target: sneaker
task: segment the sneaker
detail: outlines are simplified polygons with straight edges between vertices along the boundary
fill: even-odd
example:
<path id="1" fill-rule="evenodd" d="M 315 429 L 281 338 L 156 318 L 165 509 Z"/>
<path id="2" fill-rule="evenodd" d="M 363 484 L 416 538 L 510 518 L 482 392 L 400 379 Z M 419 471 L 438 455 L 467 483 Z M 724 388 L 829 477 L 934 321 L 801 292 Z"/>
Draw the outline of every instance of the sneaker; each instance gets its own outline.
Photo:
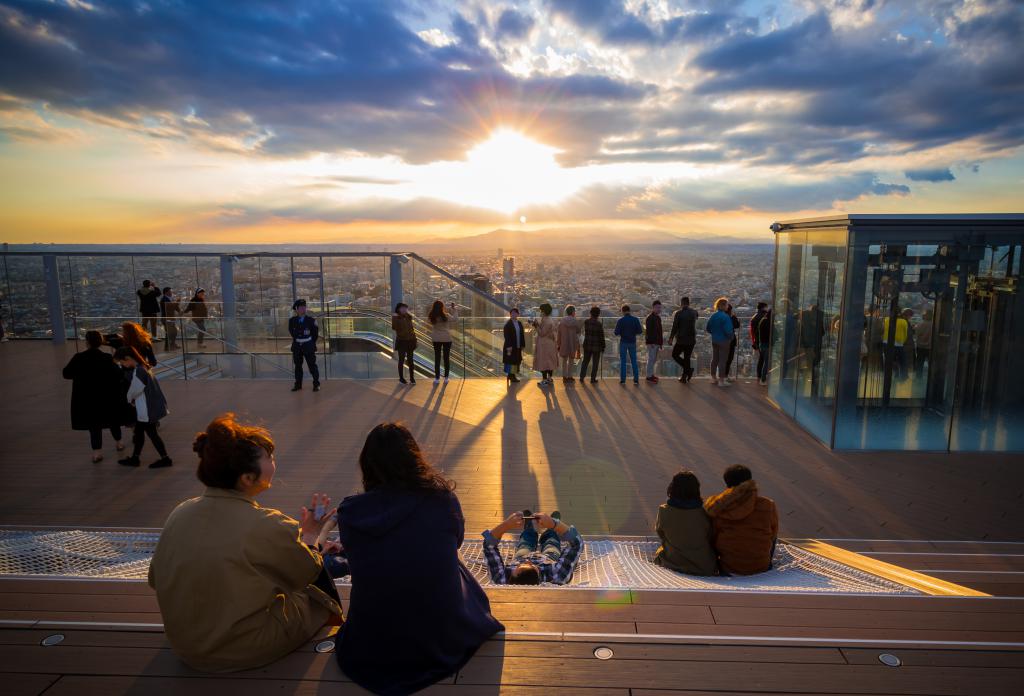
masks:
<path id="1" fill-rule="evenodd" d="M 320 383 L 318 382 L 314 382 L 312 390 L 314 392 L 319 392 L 321 388 Z"/>
<path id="2" fill-rule="evenodd" d="M 729 377 L 727 377 L 725 381 L 730 384 L 734 382 L 735 382 L 735 378 Z"/>
<path id="3" fill-rule="evenodd" d="M 400 378 L 400 383 L 402 384 L 406 384 L 408 383 L 406 379 L 403 377 Z"/>
<path id="4" fill-rule="evenodd" d="M 639 379 L 635 379 L 633 383 L 634 383 L 635 386 L 639 386 Z"/>
<path id="5" fill-rule="evenodd" d="M 681 375 L 678 379 L 678 381 L 682 383 L 686 383 L 686 375 Z"/>
<path id="6" fill-rule="evenodd" d="M 653 376 L 649 376 L 645 378 L 645 382 L 646 381 L 650 383 L 655 383 L 657 382 L 657 378 Z"/>
<path id="7" fill-rule="evenodd" d="M 710 379 L 710 383 L 715 386 L 717 386 L 719 383 L 718 378 L 717 380 L 714 376 Z"/>
<path id="8" fill-rule="evenodd" d="M 414 385 L 416 384 L 416 380 L 414 378 L 410 378 L 409 383 L 410 385 Z"/>
<path id="9" fill-rule="evenodd" d="M 301 383 L 295 383 L 291 389 L 292 392 L 298 391 L 302 389 L 302 387 Z"/>
<path id="10" fill-rule="evenodd" d="M 626 381 L 624 380 L 620 380 L 620 385 L 625 385 L 626 383 Z"/>
<path id="11" fill-rule="evenodd" d="M 117 463 L 123 466 L 136 467 L 140 467 L 140 463 L 139 458 L 132 456 L 121 459 Z"/>
<path id="12" fill-rule="evenodd" d="M 723 388 L 733 386 L 727 381 L 722 381 L 718 383 L 718 386 Z"/>
<path id="13" fill-rule="evenodd" d="M 759 382 L 759 384 L 763 386 L 767 386 L 767 382 L 768 383 L 766 379 L 760 379 Z"/>
<path id="14" fill-rule="evenodd" d="M 150 464 L 148 468 L 153 469 L 162 468 L 166 468 L 172 466 L 172 459 L 169 457 L 164 457 Z"/>
<path id="15" fill-rule="evenodd" d="M 595 378 L 591 378 L 590 383 L 593 384 L 597 384 L 598 382 L 599 381 Z"/>
<path id="16" fill-rule="evenodd" d="M 436 385 L 440 383 L 440 379 L 439 378 L 435 378 L 433 381 L 433 384 Z"/>

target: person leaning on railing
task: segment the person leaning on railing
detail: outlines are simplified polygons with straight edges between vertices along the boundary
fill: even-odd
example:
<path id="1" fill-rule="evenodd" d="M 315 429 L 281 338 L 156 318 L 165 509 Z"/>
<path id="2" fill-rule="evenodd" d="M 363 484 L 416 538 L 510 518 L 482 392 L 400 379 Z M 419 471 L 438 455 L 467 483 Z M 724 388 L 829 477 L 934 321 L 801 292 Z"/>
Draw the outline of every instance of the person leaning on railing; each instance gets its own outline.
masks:
<path id="1" fill-rule="evenodd" d="M 204 431 L 197 434 L 193 447 L 199 458 L 197 476 L 207 487 L 201 496 L 180 503 L 168 517 L 150 565 L 148 582 L 156 591 L 168 641 L 181 659 L 193 668 L 214 673 L 256 668 L 282 657 L 310 640 L 326 624 L 340 624 L 342 611 L 336 589 L 323 570 L 322 559 L 315 546 L 322 524 L 334 513 L 326 496 L 314 496 L 310 508 L 303 508 L 299 522 L 276 510 L 260 506 L 254 499 L 271 487 L 276 470 L 273 439 L 266 429 L 239 424 L 229 412 L 213 420 Z M 319 519 L 313 510 L 325 508 Z"/>

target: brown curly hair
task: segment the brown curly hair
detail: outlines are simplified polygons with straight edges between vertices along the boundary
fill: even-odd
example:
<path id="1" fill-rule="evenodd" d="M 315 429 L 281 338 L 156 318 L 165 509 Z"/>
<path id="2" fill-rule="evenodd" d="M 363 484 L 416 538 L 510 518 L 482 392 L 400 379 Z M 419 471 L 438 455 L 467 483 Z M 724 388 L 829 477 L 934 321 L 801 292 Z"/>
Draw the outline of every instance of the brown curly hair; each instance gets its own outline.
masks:
<path id="1" fill-rule="evenodd" d="M 197 433 L 192 447 L 199 457 L 196 477 L 205 485 L 216 488 L 234 489 L 240 476 L 246 473 L 261 474 L 259 461 L 263 450 L 269 455 L 273 453 L 275 446 L 269 431 L 262 427 L 239 424 L 234 413 L 227 412 L 219 416 L 209 423 L 205 431 Z"/>

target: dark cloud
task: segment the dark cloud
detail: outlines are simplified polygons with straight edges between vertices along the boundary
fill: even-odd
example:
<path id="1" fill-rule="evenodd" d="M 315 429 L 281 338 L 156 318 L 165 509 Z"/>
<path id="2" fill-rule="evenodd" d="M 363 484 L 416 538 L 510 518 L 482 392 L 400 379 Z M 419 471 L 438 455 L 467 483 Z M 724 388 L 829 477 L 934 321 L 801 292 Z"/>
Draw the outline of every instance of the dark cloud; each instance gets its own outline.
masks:
<path id="1" fill-rule="evenodd" d="M 161 137 L 195 139 L 210 146 L 291 155 L 322 151 L 393 154 L 412 162 L 459 158 L 484 125 L 535 120 L 541 112 L 552 129 L 567 128 L 581 110 L 595 115 L 620 110 L 650 94 L 654 86 L 597 75 L 521 79 L 506 72 L 479 44 L 478 26 L 458 13 L 451 18 L 458 44 L 438 48 L 428 44 L 399 20 L 406 5 L 386 0 L 357 0 L 343 3 L 309 0 L 284 6 L 269 2 L 246 3 L 244 12 L 227 3 L 156 2 L 140 4 L 96 1 L 92 11 L 64 4 L 13 0 L 0 3 L 0 93 L 50 104 L 51 108 Z M 596 125 L 579 139 L 592 147 L 605 131 Z"/>
<path id="2" fill-rule="evenodd" d="M 563 18 L 585 31 L 598 36 L 604 41 L 611 44 L 650 46 L 666 45 L 672 42 L 693 40 L 708 41 L 730 34 L 740 34 L 756 30 L 759 23 L 757 17 L 745 17 L 723 9 L 738 4 L 730 2 L 710 3 L 694 2 L 688 3 L 687 12 L 663 21 L 654 21 L 629 12 L 625 7 L 623 0 L 547 0 L 546 5 L 554 16 Z"/>
<path id="3" fill-rule="evenodd" d="M 939 182 L 954 181 L 956 177 L 949 168 L 938 168 L 934 169 L 923 169 L 909 170 L 904 173 L 905 177 L 912 181 Z"/>
<path id="4" fill-rule="evenodd" d="M 522 13 L 513 8 L 506 8 L 501 12 L 495 25 L 495 35 L 500 39 L 523 39 L 527 37 L 535 25 L 534 19 L 530 16 Z"/>

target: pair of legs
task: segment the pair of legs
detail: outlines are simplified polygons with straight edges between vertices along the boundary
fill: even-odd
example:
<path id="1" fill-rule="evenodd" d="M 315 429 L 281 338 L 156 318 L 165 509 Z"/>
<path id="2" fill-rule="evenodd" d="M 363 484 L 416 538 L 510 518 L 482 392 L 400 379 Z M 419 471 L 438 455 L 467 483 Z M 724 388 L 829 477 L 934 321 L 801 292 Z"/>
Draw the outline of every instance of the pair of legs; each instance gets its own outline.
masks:
<path id="1" fill-rule="evenodd" d="M 601 361 L 601 351 L 585 350 L 583 354 L 580 373 L 580 379 L 583 380 L 586 376 L 588 365 L 591 365 L 591 381 L 597 381 L 597 374 L 599 370 Z"/>
<path id="2" fill-rule="evenodd" d="M 561 368 L 563 379 L 573 379 L 575 368 L 575 360 L 574 356 L 560 356 Z"/>
<path id="3" fill-rule="evenodd" d="M 313 381 L 314 390 L 318 390 L 320 385 L 319 372 L 316 360 L 316 353 L 311 341 L 306 344 L 310 348 L 302 347 L 292 349 L 293 356 L 295 389 L 301 388 L 303 377 L 303 360 L 305 362 Z"/>
<path id="4" fill-rule="evenodd" d="M 404 372 L 404 368 L 406 364 L 408 365 L 409 377 L 410 382 L 415 383 L 414 362 L 413 356 L 416 346 L 414 342 L 410 341 L 396 341 L 396 349 L 398 356 L 398 374 L 401 383 L 406 383 Z"/>
<path id="5" fill-rule="evenodd" d="M 158 314 L 144 314 L 142 318 L 142 325 L 147 332 L 154 338 L 157 336 Z"/>
<path id="6" fill-rule="evenodd" d="M 694 373 L 691 362 L 692 355 L 695 345 L 693 344 L 684 344 L 676 342 L 673 347 L 671 357 L 681 368 L 681 381 L 690 381 Z"/>
<path id="7" fill-rule="evenodd" d="M 728 379 L 731 369 L 735 356 L 736 349 L 737 343 L 737 339 L 734 338 L 729 345 L 728 355 L 726 361 L 725 370 L 725 374 Z"/>
<path id="8" fill-rule="evenodd" d="M 434 354 L 434 368 L 435 380 L 440 379 L 441 375 L 440 369 L 443 357 L 444 373 L 444 378 L 448 379 L 450 372 L 450 354 L 452 341 L 446 342 L 433 342 Z"/>
<path id="9" fill-rule="evenodd" d="M 562 550 L 560 536 L 552 529 L 547 529 L 540 536 L 529 520 L 522 531 L 516 546 L 515 555 L 516 560 L 521 560 L 536 552 L 539 548 L 541 553 L 553 562 L 557 562 L 561 558 Z"/>
<path id="10" fill-rule="evenodd" d="M 657 344 L 647 344 L 646 378 L 649 380 L 656 379 L 656 367 L 661 346 Z"/>
<path id="11" fill-rule="evenodd" d="M 542 380 L 551 380 L 553 374 L 553 370 L 541 370 Z"/>
<path id="12" fill-rule="evenodd" d="M 139 458 L 145 442 L 147 436 L 160 456 L 160 460 L 151 464 L 149 468 L 159 468 L 172 465 L 167 453 L 165 445 L 158 431 L 159 424 L 155 422 L 145 422 L 139 421 L 135 423 L 133 435 L 133 448 L 132 455 L 126 459 L 118 460 L 120 464 L 128 466 L 139 466 Z"/>
<path id="13" fill-rule="evenodd" d="M 103 428 L 97 427 L 89 428 L 90 441 L 93 452 L 93 461 L 98 463 L 102 458 L 102 434 Z M 111 435 L 114 439 L 118 450 L 123 449 L 122 440 L 122 432 L 120 426 L 116 425 L 109 428 Z"/>
<path id="14" fill-rule="evenodd" d="M 725 383 L 725 379 L 727 375 L 726 367 L 730 346 L 730 342 L 713 342 L 712 347 L 711 372 L 711 376 L 713 383 Z"/>
<path id="15" fill-rule="evenodd" d="M 163 323 L 165 331 L 165 338 L 164 340 L 165 350 L 173 350 L 177 349 L 177 341 L 178 329 L 176 321 L 172 319 L 164 319 Z"/>
<path id="16" fill-rule="evenodd" d="M 765 383 L 767 380 L 769 364 L 769 343 L 760 343 L 758 347 L 757 378 L 760 382 Z"/>
<path id="17" fill-rule="evenodd" d="M 205 319 L 194 319 L 193 322 L 197 329 L 197 345 L 201 347 L 204 343 L 206 331 L 205 323 Z"/>
<path id="18" fill-rule="evenodd" d="M 626 366 L 628 356 L 632 370 L 633 381 L 638 384 L 639 378 L 636 348 L 635 343 L 626 343 L 620 341 L 619 347 L 620 363 L 620 383 L 625 383 L 627 371 Z"/>

